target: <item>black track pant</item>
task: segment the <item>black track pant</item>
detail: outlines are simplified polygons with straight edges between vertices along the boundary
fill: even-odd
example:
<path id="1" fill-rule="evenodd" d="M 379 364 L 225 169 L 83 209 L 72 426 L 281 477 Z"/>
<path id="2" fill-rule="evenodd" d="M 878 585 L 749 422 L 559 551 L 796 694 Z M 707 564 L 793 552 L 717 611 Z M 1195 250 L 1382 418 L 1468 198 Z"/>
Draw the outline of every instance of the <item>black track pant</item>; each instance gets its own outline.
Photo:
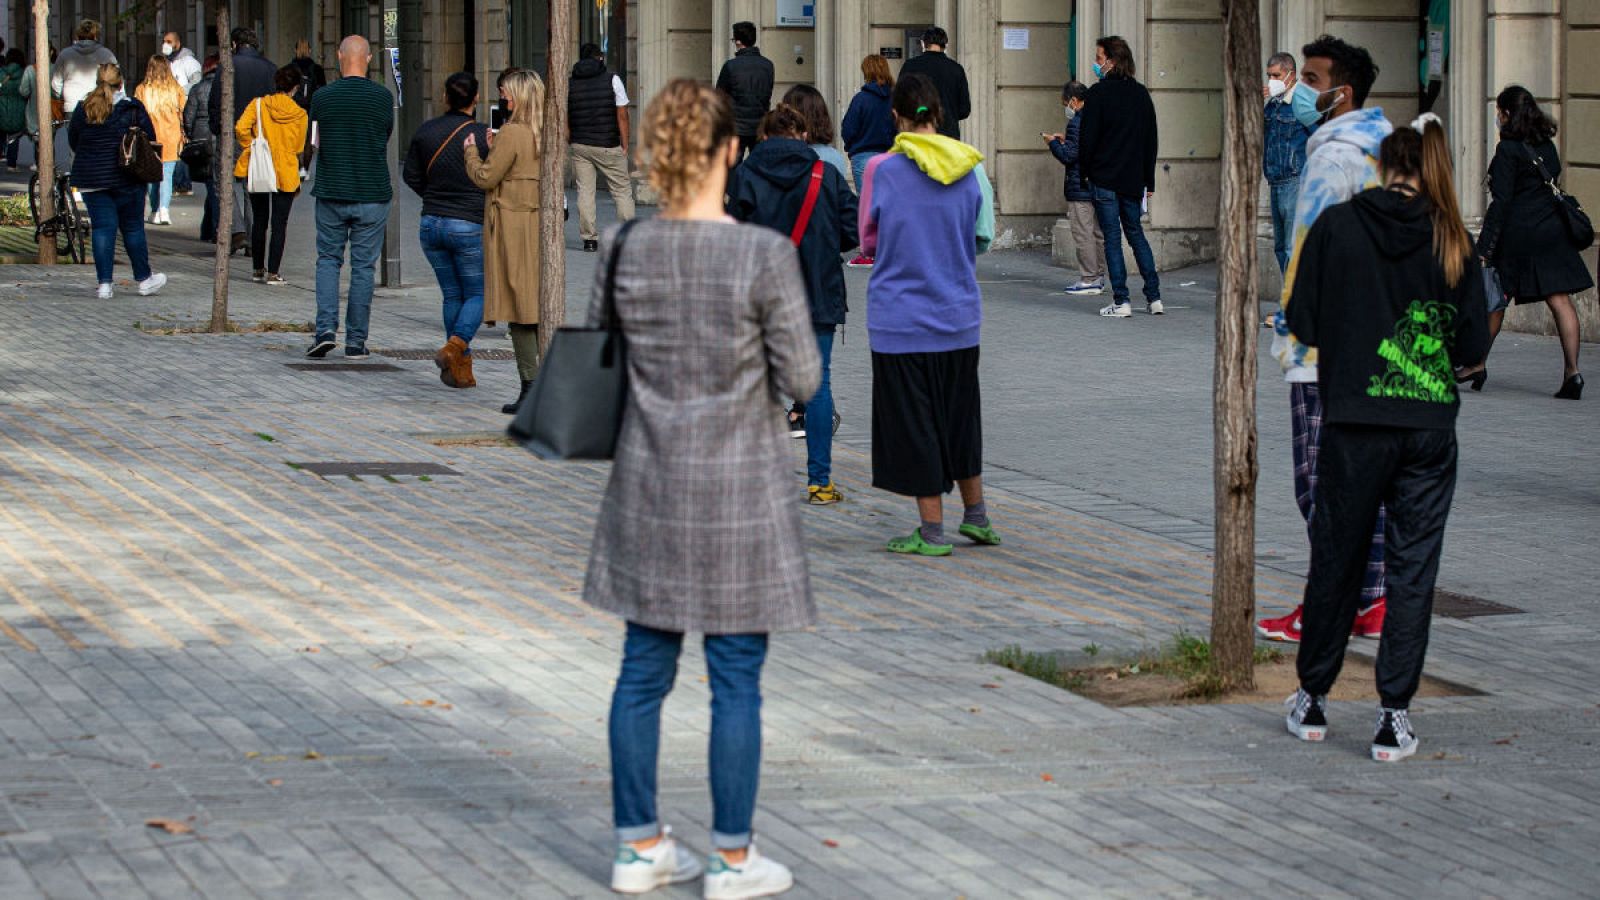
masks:
<path id="1" fill-rule="evenodd" d="M 289 192 L 248 194 L 253 210 L 251 225 L 251 250 L 254 269 L 281 275 L 280 267 L 285 247 L 287 225 L 291 209 L 297 194 Z M 270 250 L 268 250 L 268 224 L 271 228 Z"/>
<path id="2" fill-rule="evenodd" d="M 1377 689 L 1384 708 L 1406 709 L 1420 681 L 1428 641 L 1433 592 L 1439 563 L 1443 534 L 1456 482 L 1457 446 L 1454 431 L 1329 424 L 1324 426 L 1318 470 L 1318 490 L 1311 528 L 1311 561 L 1302 614 L 1302 637 L 1296 662 L 1302 688 L 1316 697 L 1328 693 L 1338 676 L 1353 623 L 1362 602 L 1362 581 L 1380 503 L 1386 507 L 1387 610 L 1376 665 Z"/>

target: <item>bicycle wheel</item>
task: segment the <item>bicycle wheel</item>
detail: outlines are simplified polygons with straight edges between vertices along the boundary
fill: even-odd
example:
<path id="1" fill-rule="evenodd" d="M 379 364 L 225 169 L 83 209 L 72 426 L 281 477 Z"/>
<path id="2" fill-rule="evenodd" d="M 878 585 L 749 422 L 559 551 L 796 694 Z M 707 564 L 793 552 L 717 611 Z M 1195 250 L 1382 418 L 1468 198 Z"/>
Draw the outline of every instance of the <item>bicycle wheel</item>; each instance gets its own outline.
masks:
<path id="1" fill-rule="evenodd" d="M 31 218 L 37 233 L 40 224 L 39 209 L 39 174 L 35 170 L 30 179 L 28 194 Z"/>
<path id="2" fill-rule="evenodd" d="M 81 264 L 87 261 L 85 241 L 91 226 L 86 211 L 77 203 L 68 179 L 63 177 L 61 184 L 61 198 L 58 202 L 61 208 L 64 227 L 67 233 L 68 250 L 74 262 Z"/>

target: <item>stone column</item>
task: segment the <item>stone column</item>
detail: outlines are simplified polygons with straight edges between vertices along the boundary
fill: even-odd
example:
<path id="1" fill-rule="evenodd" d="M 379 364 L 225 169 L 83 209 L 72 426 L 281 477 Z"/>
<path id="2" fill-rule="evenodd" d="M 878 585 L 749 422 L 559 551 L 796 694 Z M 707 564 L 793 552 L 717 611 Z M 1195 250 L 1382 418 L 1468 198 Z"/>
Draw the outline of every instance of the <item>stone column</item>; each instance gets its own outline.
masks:
<path id="1" fill-rule="evenodd" d="M 1469 220 L 1483 215 L 1486 210 L 1486 198 L 1481 177 L 1487 166 L 1486 148 L 1493 137 L 1493 121 L 1488 112 L 1489 92 L 1486 65 L 1487 10 L 1485 0 L 1453 0 L 1448 71 L 1451 86 L 1446 125 L 1453 147 L 1456 170 L 1456 187 L 1462 215 Z"/>
<path id="2" fill-rule="evenodd" d="M 955 57 L 965 68 L 969 83 L 972 109 L 970 117 L 960 124 L 962 139 L 978 149 L 991 162 L 986 168 L 992 168 L 996 150 L 995 119 L 997 71 L 996 4 L 993 0 L 963 0 L 956 12 L 957 31 L 951 38 Z M 991 170 L 989 176 L 992 182 L 997 176 Z"/>
<path id="3" fill-rule="evenodd" d="M 1091 67 L 1094 60 L 1097 39 L 1104 35 L 1100 4 L 1089 2 L 1082 2 L 1077 4 L 1075 23 L 1076 31 L 1076 49 L 1077 69 L 1072 76 L 1087 85 L 1092 85 L 1094 81 Z"/>
<path id="4" fill-rule="evenodd" d="M 834 108 L 836 122 L 841 121 L 850 101 L 861 85 L 860 62 L 868 52 L 869 19 L 865 0 L 836 0 L 827 6 L 836 11 L 832 26 L 827 33 L 834 43 L 834 61 L 835 67 L 834 96 L 838 100 Z M 819 48 L 824 37 L 818 34 Z"/>
<path id="5" fill-rule="evenodd" d="M 1292 53 L 1299 63 L 1301 55 L 1301 48 L 1322 33 L 1325 19 L 1325 0 L 1277 0 L 1277 49 Z"/>
<path id="6" fill-rule="evenodd" d="M 957 24 L 958 14 L 955 0 L 934 0 L 934 22 L 929 24 L 936 25 L 951 33 L 952 43 L 959 44 L 964 36 L 956 33 L 958 29 Z"/>
<path id="7" fill-rule="evenodd" d="M 1095 38 L 1111 35 L 1121 36 L 1129 45 L 1142 82 L 1148 82 L 1142 68 L 1146 65 L 1145 36 L 1146 4 L 1140 0 L 1103 0 L 1100 33 Z M 1094 57 L 1092 40 L 1088 63 L 1093 63 Z"/>
<path id="8" fill-rule="evenodd" d="M 734 20 L 731 16 L 730 8 L 731 0 L 712 0 L 712 14 L 710 50 L 710 79 L 715 79 L 720 71 L 722 64 L 734 55 L 731 41 L 731 27 Z"/>
<path id="9" fill-rule="evenodd" d="M 834 121 L 836 134 L 836 143 L 843 144 L 837 138 L 838 125 L 843 115 L 836 89 L 837 63 L 835 36 L 838 19 L 836 2 L 817 2 L 814 7 L 813 46 L 813 75 L 812 84 L 821 93 Z"/>
<path id="10" fill-rule="evenodd" d="M 642 104 L 668 81 L 669 52 L 668 3 L 644 2 L 637 6 L 637 26 L 638 30 L 635 99 L 642 110 Z"/>

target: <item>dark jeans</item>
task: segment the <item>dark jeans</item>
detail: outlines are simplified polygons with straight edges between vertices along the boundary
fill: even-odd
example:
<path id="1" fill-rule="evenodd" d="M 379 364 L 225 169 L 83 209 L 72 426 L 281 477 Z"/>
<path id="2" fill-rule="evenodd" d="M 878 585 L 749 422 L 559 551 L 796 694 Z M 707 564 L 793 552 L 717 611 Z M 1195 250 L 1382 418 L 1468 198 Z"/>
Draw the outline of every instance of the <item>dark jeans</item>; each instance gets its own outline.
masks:
<path id="1" fill-rule="evenodd" d="M 1092 191 L 1096 216 L 1103 233 L 1106 257 L 1106 266 L 1113 290 L 1113 302 L 1120 304 L 1128 302 L 1130 296 L 1127 284 L 1127 271 L 1122 246 L 1122 237 L 1125 232 L 1144 283 L 1143 293 L 1147 301 L 1160 300 L 1160 282 L 1151 248 L 1142 230 L 1142 197 L 1126 197 L 1096 186 Z"/>
<path id="2" fill-rule="evenodd" d="M 200 239 L 207 243 L 214 243 L 217 238 L 217 227 L 220 214 L 219 209 L 219 196 L 215 182 L 203 182 L 206 186 L 206 193 L 203 216 L 200 228 Z"/>
<path id="3" fill-rule="evenodd" d="M 7 166 L 13 168 L 17 166 L 18 153 L 21 140 L 27 136 L 25 132 L 13 133 L 0 132 L 0 141 L 5 147 L 5 161 Z"/>
<path id="4" fill-rule="evenodd" d="M 447 338 L 458 337 L 470 344 L 482 323 L 484 303 L 484 263 L 482 237 L 483 225 L 462 219 L 434 216 L 422 216 L 420 224 L 420 242 L 424 254 L 433 268 L 441 290 L 443 322 Z"/>
<path id="5" fill-rule="evenodd" d="M 615 686 L 609 721 L 609 742 L 613 780 L 614 819 L 619 843 L 647 839 L 661 832 L 656 806 L 661 707 L 674 682 L 683 635 L 628 622 L 621 671 Z M 709 764 L 713 811 L 713 847 L 736 850 L 750 844 L 761 757 L 760 675 L 769 642 L 766 634 L 709 635 L 704 636 L 704 651 L 712 694 Z"/>
<path id="6" fill-rule="evenodd" d="M 367 337 L 376 268 L 379 261 L 389 203 L 346 203 L 319 199 L 316 204 L 316 218 L 318 258 L 316 273 L 316 336 L 332 338 L 338 331 L 340 275 L 348 245 L 351 270 L 348 291 L 346 325 L 346 347 L 364 348 Z"/>
<path id="7" fill-rule="evenodd" d="M 1428 641 L 1432 601 L 1446 523 L 1456 483 L 1457 445 L 1454 430 L 1389 428 L 1328 423 L 1324 429 L 1319 461 L 1319 480 L 1312 524 L 1312 554 L 1301 619 L 1302 637 L 1296 664 L 1302 688 L 1314 696 L 1326 695 L 1338 677 L 1355 617 L 1363 604 L 1361 588 L 1372 530 L 1381 504 L 1387 508 L 1386 555 L 1388 602 L 1376 664 L 1377 689 L 1384 708 L 1407 709 L 1419 683 Z"/>
<path id="8" fill-rule="evenodd" d="M 90 216 L 92 228 L 92 245 L 97 279 L 100 284 L 112 284 L 116 237 L 120 230 L 132 268 L 135 281 L 142 282 L 151 276 L 143 215 L 147 188 L 143 184 L 106 190 L 82 191 L 84 204 Z"/>
<path id="9" fill-rule="evenodd" d="M 297 194 L 292 192 L 275 192 L 270 193 L 253 193 L 249 195 L 253 210 L 251 240 L 251 250 L 254 269 L 266 271 L 273 274 L 281 274 L 280 268 L 285 246 L 287 227 L 291 209 Z M 270 251 L 268 247 L 268 234 L 269 222 L 271 230 Z"/>
<path id="10" fill-rule="evenodd" d="M 173 189 L 177 191 L 192 190 L 193 182 L 188 165 L 181 159 L 176 162 L 173 179 Z"/>
<path id="11" fill-rule="evenodd" d="M 835 334 L 833 327 L 817 326 L 816 333 L 822 366 L 821 381 L 815 394 L 804 406 L 807 423 L 806 431 L 808 484 L 822 486 L 831 483 L 831 460 L 832 420 L 834 409 L 830 373 L 831 352 Z"/>

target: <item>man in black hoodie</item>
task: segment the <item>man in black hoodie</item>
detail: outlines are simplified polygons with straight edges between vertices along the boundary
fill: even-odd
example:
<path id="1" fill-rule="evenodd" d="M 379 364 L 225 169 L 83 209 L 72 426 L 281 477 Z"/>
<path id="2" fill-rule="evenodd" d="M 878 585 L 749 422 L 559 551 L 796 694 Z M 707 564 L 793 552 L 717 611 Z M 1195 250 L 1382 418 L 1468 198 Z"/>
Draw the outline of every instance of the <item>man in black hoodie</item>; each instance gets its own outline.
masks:
<path id="1" fill-rule="evenodd" d="M 775 70 L 772 62 L 763 56 L 756 45 L 757 35 L 756 26 L 751 22 L 745 21 L 734 24 L 732 31 L 736 52 L 734 58 L 725 62 L 720 71 L 715 88 L 728 95 L 732 101 L 741 161 L 756 142 L 757 131 L 763 117 L 769 109 L 775 80 Z"/>
<path id="2" fill-rule="evenodd" d="M 1157 154 L 1157 122 L 1153 102 L 1147 89 L 1135 79 L 1135 63 L 1127 42 L 1116 35 L 1098 39 L 1093 70 L 1100 80 L 1088 90 L 1079 133 L 1079 156 L 1082 173 L 1091 183 L 1098 222 L 1104 237 L 1107 270 L 1113 289 L 1112 303 L 1100 311 L 1101 316 L 1125 318 L 1132 315 L 1121 236 L 1125 232 L 1144 283 L 1143 291 L 1150 315 L 1164 314 L 1155 259 L 1141 226 L 1145 198 L 1154 194 L 1154 179 Z"/>
<path id="3" fill-rule="evenodd" d="M 233 75 L 233 101 L 232 120 L 236 121 L 243 110 L 257 99 L 274 93 L 277 67 L 260 52 L 258 39 L 253 29 L 239 26 L 231 31 Z M 245 179 L 234 179 L 234 216 L 231 252 L 237 252 L 245 245 L 245 236 L 250 232 L 251 204 L 244 188 Z M 208 103 L 208 117 L 217 135 L 222 135 L 222 90 L 220 80 L 214 81 Z M 226 184 L 227 175 L 223 174 L 221 182 L 213 181 L 214 189 Z"/>
<path id="4" fill-rule="evenodd" d="M 949 40 L 948 33 L 942 28 L 933 25 L 924 31 L 921 38 L 923 52 L 904 63 L 900 77 L 910 74 L 920 74 L 930 79 L 939 93 L 943 114 L 938 129 L 940 134 L 960 141 L 960 123 L 971 115 L 971 104 L 968 80 L 963 67 L 947 55 L 946 50 Z"/>
<path id="5" fill-rule="evenodd" d="M 635 210 L 628 170 L 629 120 L 628 115 L 629 98 L 620 77 L 608 71 L 603 52 L 598 44 L 587 43 L 580 50 L 580 60 L 573 68 L 569 84 L 568 115 L 571 157 L 576 180 L 580 235 L 585 253 L 599 250 L 596 204 L 596 174 L 603 176 L 615 204 L 619 220 L 624 222 L 634 218 Z"/>

